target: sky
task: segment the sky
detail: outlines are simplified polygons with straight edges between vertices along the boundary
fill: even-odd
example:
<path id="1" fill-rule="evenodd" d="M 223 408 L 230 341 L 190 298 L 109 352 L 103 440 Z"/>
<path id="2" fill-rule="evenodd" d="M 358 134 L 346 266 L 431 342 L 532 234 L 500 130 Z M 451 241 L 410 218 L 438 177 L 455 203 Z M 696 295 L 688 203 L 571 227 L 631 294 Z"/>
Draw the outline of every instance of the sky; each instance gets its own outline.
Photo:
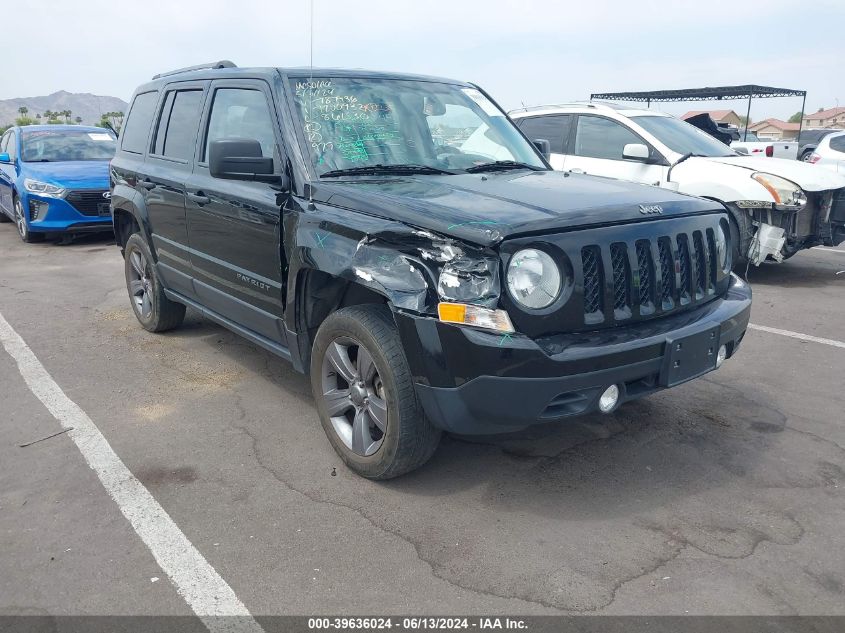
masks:
<path id="1" fill-rule="evenodd" d="M 479 83 L 505 108 L 587 99 L 592 92 L 684 88 L 751 83 L 808 90 L 806 112 L 845 104 L 845 0 L 816 0 L 808 5 L 792 0 L 723 0 L 659 2 L 643 0 L 538 1 L 475 0 L 165 0 L 66 0 L 60 4 L 5 2 L 4 24 L 25 24 L 26 28 L 4 28 L 5 69 L 15 68 L 0 79 L 0 98 L 39 96 L 61 90 L 116 96 L 128 101 L 134 89 L 157 72 L 227 58 L 242 66 L 308 66 L 311 40 L 309 34 L 313 1 L 313 61 L 315 66 L 364 68 L 444 76 Z M 752 121 L 773 116 L 784 119 L 801 109 L 801 98 L 756 99 L 752 105 Z M 662 104 L 656 107 L 676 115 L 694 109 L 732 109 L 745 115 L 746 101 Z"/>

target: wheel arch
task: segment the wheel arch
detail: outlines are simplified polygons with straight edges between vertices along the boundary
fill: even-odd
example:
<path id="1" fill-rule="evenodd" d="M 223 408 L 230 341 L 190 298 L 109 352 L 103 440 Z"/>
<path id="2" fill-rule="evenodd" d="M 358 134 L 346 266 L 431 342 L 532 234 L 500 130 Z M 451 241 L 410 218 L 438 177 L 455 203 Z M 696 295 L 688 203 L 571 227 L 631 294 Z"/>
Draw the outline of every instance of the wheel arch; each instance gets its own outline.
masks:
<path id="1" fill-rule="evenodd" d="M 304 267 L 299 270 L 295 277 L 295 284 L 288 296 L 293 298 L 286 310 L 289 316 L 288 327 L 295 335 L 295 343 L 303 369 L 307 372 L 310 365 L 312 345 L 318 329 L 329 315 L 345 307 L 370 304 L 387 306 L 392 310 L 393 306 L 386 295 L 373 288 L 333 274 L 313 268 Z"/>
<path id="2" fill-rule="evenodd" d="M 129 237 L 136 232 L 141 233 L 149 246 L 154 260 L 158 260 L 153 241 L 143 197 L 134 189 L 124 184 L 119 184 L 114 187 L 112 194 L 112 219 L 115 238 L 119 247 L 123 250 Z"/>

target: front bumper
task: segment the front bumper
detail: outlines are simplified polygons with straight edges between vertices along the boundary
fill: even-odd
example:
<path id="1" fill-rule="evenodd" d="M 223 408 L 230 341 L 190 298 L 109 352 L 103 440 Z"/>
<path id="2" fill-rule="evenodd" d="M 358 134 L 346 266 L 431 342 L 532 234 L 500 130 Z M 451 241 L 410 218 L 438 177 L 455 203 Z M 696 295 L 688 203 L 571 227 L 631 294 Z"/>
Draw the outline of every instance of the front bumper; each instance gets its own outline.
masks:
<path id="1" fill-rule="evenodd" d="M 396 317 L 415 382 L 417 395 L 431 422 L 444 430 L 464 434 L 490 434 L 512 431 L 597 410 L 598 399 L 603 390 L 614 384 L 620 388 L 620 403 L 640 397 L 699 376 L 716 367 L 702 365 L 691 375 L 678 374 L 672 367 L 676 357 L 672 350 L 680 340 L 693 347 L 726 345 L 728 359 L 736 352 L 748 326 L 751 302 L 751 288 L 734 275 L 726 295 L 694 310 L 654 320 L 592 333 L 565 334 L 533 339 L 517 334 L 508 336 L 444 324 L 434 319 L 397 313 Z"/>
<path id="2" fill-rule="evenodd" d="M 27 217 L 30 232 L 35 233 L 99 232 L 112 230 L 112 223 L 110 214 L 100 215 L 88 215 L 82 213 L 68 201 L 62 198 L 57 198 L 28 193 L 20 199 Z"/>

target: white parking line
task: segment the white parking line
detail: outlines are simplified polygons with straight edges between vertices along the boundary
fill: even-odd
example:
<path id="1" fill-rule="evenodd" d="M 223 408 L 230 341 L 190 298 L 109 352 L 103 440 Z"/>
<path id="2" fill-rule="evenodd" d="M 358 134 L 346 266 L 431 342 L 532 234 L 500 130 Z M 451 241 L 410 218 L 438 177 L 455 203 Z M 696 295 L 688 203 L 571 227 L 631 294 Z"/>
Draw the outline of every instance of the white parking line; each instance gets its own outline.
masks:
<path id="1" fill-rule="evenodd" d="M 248 633 L 264 633 L 262 629 L 233 591 L 188 539 L 146 488 L 131 473 L 87 414 L 63 392 L 21 337 L 0 314 L 0 341 L 8 354 L 16 361 L 20 374 L 32 392 L 65 429 L 71 429 L 68 434 L 100 481 L 173 584 L 179 594 L 210 631 L 217 633 L 236 631 Z M 241 616 L 236 618 L 223 618 L 218 616 Z"/>
<path id="2" fill-rule="evenodd" d="M 838 253 L 845 255 L 845 250 L 842 250 L 834 248 L 825 247 L 817 246 L 818 247 L 814 247 L 810 250 L 815 250 Z"/>
<path id="3" fill-rule="evenodd" d="M 749 323 L 748 328 L 761 331 L 780 335 L 811 342 L 823 344 L 839 348 L 845 349 L 845 342 L 813 336 L 796 332 Z"/>

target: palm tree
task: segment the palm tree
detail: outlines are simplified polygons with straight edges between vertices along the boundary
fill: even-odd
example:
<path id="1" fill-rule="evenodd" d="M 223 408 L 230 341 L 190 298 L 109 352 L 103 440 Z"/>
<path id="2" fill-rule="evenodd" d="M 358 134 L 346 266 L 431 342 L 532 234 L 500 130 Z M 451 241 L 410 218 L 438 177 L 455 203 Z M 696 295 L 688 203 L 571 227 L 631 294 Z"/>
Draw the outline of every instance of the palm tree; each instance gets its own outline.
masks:
<path id="1" fill-rule="evenodd" d="M 24 106 L 22 106 L 18 108 L 18 112 L 20 113 L 22 117 L 25 117 L 28 112 L 28 108 Z"/>
<path id="2" fill-rule="evenodd" d="M 54 117 L 56 115 L 50 110 L 45 110 L 44 115 L 44 116 L 48 121 Z"/>
<path id="3" fill-rule="evenodd" d="M 75 119 L 76 124 L 81 124 L 83 120 L 81 117 L 77 116 Z"/>
<path id="4" fill-rule="evenodd" d="M 71 116 L 72 114 L 71 110 L 65 110 L 61 113 L 65 118 L 66 123 L 70 123 Z"/>

